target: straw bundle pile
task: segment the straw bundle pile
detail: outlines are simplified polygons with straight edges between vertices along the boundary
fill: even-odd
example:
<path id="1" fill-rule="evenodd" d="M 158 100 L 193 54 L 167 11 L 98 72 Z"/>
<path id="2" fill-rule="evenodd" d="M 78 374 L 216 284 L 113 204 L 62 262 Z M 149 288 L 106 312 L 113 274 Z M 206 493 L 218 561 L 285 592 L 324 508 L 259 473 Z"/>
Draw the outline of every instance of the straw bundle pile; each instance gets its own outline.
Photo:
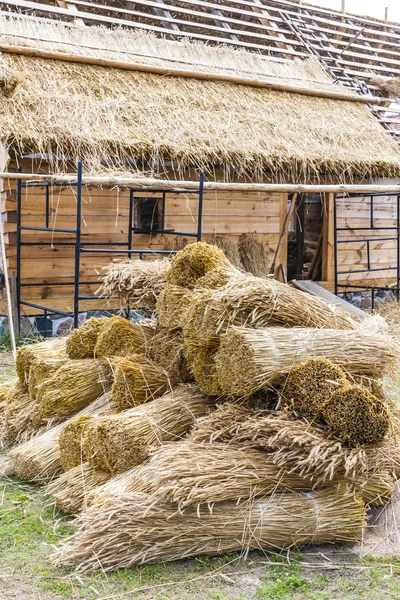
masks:
<path id="1" fill-rule="evenodd" d="M 226 285 L 232 279 L 236 277 L 245 276 L 242 272 L 232 267 L 228 268 L 224 267 L 220 267 L 214 269 L 210 271 L 205 275 L 198 279 L 196 283 L 195 292 L 206 289 L 215 289 L 220 288 Z"/>
<path id="2" fill-rule="evenodd" d="M 187 246 L 175 255 L 170 269 L 167 276 L 168 282 L 178 286 L 189 288 L 195 287 L 197 280 L 210 271 L 219 267 L 231 268 L 231 264 L 221 249 L 204 242 L 197 242 Z"/>
<path id="3" fill-rule="evenodd" d="M 157 301 L 156 310 L 159 324 L 164 328 L 171 330 L 180 329 L 183 327 L 185 320 L 185 313 L 191 302 L 194 294 L 191 291 L 184 287 L 171 284 L 166 284 Z"/>
<path id="4" fill-rule="evenodd" d="M 51 428 L 43 434 L 37 436 L 26 443 L 22 444 L 11 450 L 9 454 L 14 471 L 20 478 L 29 481 L 40 483 L 47 483 L 54 479 L 61 470 L 60 459 L 60 451 L 58 441 L 59 435 L 68 421 Z M 111 392 L 106 392 L 75 416 L 95 415 L 99 415 L 107 412 L 115 407 L 111 399 Z"/>
<path id="5" fill-rule="evenodd" d="M 92 317 L 83 326 L 78 329 L 74 329 L 71 334 L 67 339 L 66 344 L 66 350 L 67 354 L 70 359 L 77 359 L 94 358 L 94 351 L 98 337 L 103 326 L 107 323 L 108 319 L 107 317 L 96 318 Z"/>
<path id="6" fill-rule="evenodd" d="M 83 359 L 69 362 L 60 367 L 52 377 L 42 383 L 38 390 L 33 415 L 33 424 L 38 428 L 47 418 L 63 417 L 83 408 L 100 396 L 111 383 L 111 370 L 108 364 L 94 359 Z"/>
<path id="7" fill-rule="evenodd" d="M 42 383 L 53 376 L 61 366 L 65 365 L 70 360 L 66 357 L 60 358 L 51 358 L 38 356 L 33 360 L 29 371 L 28 386 L 29 393 L 32 399 L 36 401 L 38 390 Z"/>
<path id="8" fill-rule="evenodd" d="M 56 565 L 76 564 L 81 572 L 100 568 L 107 570 L 147 563 L 179 559 L 204 554 L 211 555 L 240 550 L 247 551 L 252 548 L 261 548 L 273 551 L 280 549 L 312 543 L 334 543 L 355 541 L 359 539 L 365 526 L 365 509 L 360 495 L 339 488 L 329 489 L 313 492 L 276 494 L 261 500 L 248 501 L 241 504 L 233 501 L 216 503 L 211 512 L 206 510 L 200 515 L 195 507 L 186 508 L 181 515 L 175 505 L 143 494 L 120 494 L 100 506 L 94 505 L 78 519 L 78 530 L 61 548 L 55 558 Z"/>
<path id="9" fill-rule="evenodd" d="M 31 365 L 34 359 L 39 357 L 44 358 L 66 358 L 66 342 L 65 338 L 56 338 L 51 340 L 35 344 L 27 345 L 20 347 L 17 352 L 16 365 L 17 374 L 22 384 L 26 385 L 28 382 L 29 373 Z"/>
<path id="10" fill-rule="evenodd" d="M 126 470 L 145 461 L 149 455 L 150 447 L 159 445 L 163 442 L 179 440 L 186 435 L 195 422 L 196 417 L 205 415 L 213 405 L 212 399 L 206 397 L 195 387 L 191 385 L 181 385 L 176 387 L 169 393 L 145 405 L 136 407 L 119 414 L 96 419 L 91 424 L 84 440 L 84 453 L 92 468 L 118 473 Z"/>
<path id="11" fill-rule="evenodd" d="M 136 260 L 111 263 L 104 268 L 105 274 L 102 278 L 103 283 L 98 293 L 105 296 L 117 296 L 121 301 L 123 307 L 129 306 L 133 308 L 154 311 L 157 299 L 166 283 L 167 274 L 170 268 L 171 264 L 167 258 L 160 260 Z"/>
<path id="12" fill-rule="evenodd" d="M 140 352 L 145 353 L 149 341 L 154 334 L 155 327 L 151 322 L 146 321 L 141 324 L 137 323 L 132 323 L 125 319 L 119 316 L 113 316 L 102 326 L 95 345 L 94 354 L 96 358 L 103 358 L 117 356 L 125 356 L 129 354 Z"/>
<path id="13" fill-rule="evenodd" d="M 362 374 L 377 378 L 394 371 L 398 361 L 398 349 L 392 339 L 386 336 L 372 336 L 356 331 L 346 331 L 323 329 L 274 327 L 262 329 L 253 329 L 238 327 L 230 330 L 223 336 L 216 358 L 219 384 L 224 394 L 230 396 L 243 397 L 264 388 L 272 387 L 280 382 L 294 367 L 312 358 L 328 357 L 334 363 L 353 373 Z"/>
<path id="14" fill-rule="evenodd" d="M 190 381 L 192 377 L 187 364 L 184 354 L 184 345 L 181 332 L 178 330 L 173 331 L 160 327 L 155 335 L 149 344 L 149 356 L 157 363 L 167 371 L 170 381 L 175 383 Z"/>
<path id="15" fill-rule="evenodd" d="M 71 419 L 63 428 L 59 436 L 58 440 L 60 452 L 60 465 L 64 472 L 68 471 L 85 462 L 83 450 L 83 440 L 91 421 L 94 417 L 85 415 Z"/>
<path id="16" fill-rule="evenodd" d="M 215 236 L 212 240 L 212 244 L 216 246 L 222 250 L 229 261 L 233 266 L 239 269 L 243 269 L 243 265 L 240 256 L 239 245 L 235 239 L 230 239 L 226 237 Z"/>
<path id="17" fill-rule="evenodd" d="M 215 361 L 216 351 L 215 349 L 204 346 L 195 346 L 190 344 L 184 343 L 184 352 L 189 370 L 193 375 L 197 384 L 203 393 L 213 396 L 218 396 L 221 394 L 221 390 L 218 379 Z"/>
<path id="18" fill-rule="evenodd" d="M 107 482 L 110 477 L 109 473 L 94 470 L 87 462 L 73 468 L 62 474 L 47 486 L 47 492 L 57 508 L 69 514 L 76 514 L 83 510 L 85 503 L 85 498 L 90 491 Z"/>
<path id="19" fill-rule="evenodd" d="M 168 373 L 160 366 L 147 357 L 141 354 L 134 354 L 128 357 L 115 358 L 113 361 L 114 371 L 114 381 L 112 387 L 112 397 L 119 410 L 124 410 L 133 406 L 147 402 L 162 395 L 168 388 L 170 384 Z"/>
<path id="20" fill-rule="evenodd" d="M 0 432 L 0 446 L 8 446 L 16 442 L 27 440 L 33 434 L 32 417 L 34 405 L 25 387 L 19 382 L 9 387 L 6 393 L 4 402 L 3 423 Z"/>
<path id="21" fill-rule="evenodd" d="M 243 233 L 239 240 L 239 255 L 244 269 L 248 272 L 256 276 L 263 276 L 268 275 L 267 254 L 264 247 L 264 244 L 253 236 L 249 236 Z"/>

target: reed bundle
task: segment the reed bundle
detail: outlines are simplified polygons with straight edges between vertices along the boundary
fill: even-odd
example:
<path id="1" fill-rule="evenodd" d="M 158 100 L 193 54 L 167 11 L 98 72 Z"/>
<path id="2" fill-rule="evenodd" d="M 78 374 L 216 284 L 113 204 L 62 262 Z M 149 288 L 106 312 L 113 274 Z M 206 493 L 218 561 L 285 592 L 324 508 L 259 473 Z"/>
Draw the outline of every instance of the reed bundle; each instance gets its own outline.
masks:
<path id="1" fill-rule="evenodd" d="M 59 436 L 63 428 L 68 422 L 67 420 L 66 423 L 62 423 L 37 436 L 25 443 L 18 446 L 11 450 L 9 454 L 14 471 L 20 478 L 25 480 L 43 484 L 51 481 L 61 472 L 60 457 L 60 451 L 58 441 Z M 104 413 L 116 407 L 112 402 L 110 392 L 106 392 L 75 416 L 96 415 Z"/>
<path id="2" fill-rule="evenodd" d="M 113 399 L 119 410 L 123 410 L 149 401 L 160 396 L 165 393 L 169 386 L 169 375 L 164 369 L 142 354 L 132 354 L 132 356 L 116 358 L 113 360 L 114 372 L 114 380 L 112 388 L 112 393 Z"/>
<path id="3" fill-rule="evenodd" d="M 193 291 L 198 292 L 199 290 L 212 289 L 210 290 L 220 288 L 226 285 L 232 279 L 239 276 L 245 276 L 238 269 L 231 267 L 229 269 L 225 267 L 219 267 L 210 271 L 203 276 L 197 280 L 195 289 Z"/>
<path id="4" fill-rule="evenodd" d="M 68 336 L 66 343 L 66 350 L 67 354 L 70 359 L 77 359 L 94 358 L 94 351 L 98 337 L 103 326 L 107 323 L 108 319 L 107 317 L 96 318 L 92 317 L 81 327 L 73 330 L 70 336 Z"/>
<path id="5" fill-rule="evenodd" d="M 71 419 L 66 425 L 65 425 L 60 433 L 58 440 L 60 452 L 60 465 L 64 472 L 68 471 L 80 465 L 85 462 L 83 447 L 83 443 L 84 437 L 90 425 L 90 421 L 94 418 L 91 416 L 85 415 Z"/>
<path id="6" fill-rule="evenodd" d="M 176 505 L 144 494 L 123 494 L 115 496 L 100 506 L 94 505 L 79 517 L 75 534 L 62 545 L 54 560 L 57 565 L 76 565 L 79 571 L 89 571 L 101 567 L 104 571 L 146 563 L 174 560 L 204 554 L 210 555 L 236 551 L 247 552 L 250 548 L 264 549 L 273 551 L 307 544 L 353 542 L 359 540 L 365 526 L 365 508 L 360 495 L 337 487 L 313 492 L 279 493 L 265 499 L 248 501 L 239 504 L 233 501 L 216 503 L 211 511 L 206 510 L 200 515 L 195 507 L 186 508 L 182 513 L 177 512 Z"/>
<path id="7" fill-rule="evenodd" d="M 31 344 L 20 347 L 17 352 L 16 363 L 16 369 L 18 377 L 22 384 L 27 385 L 31 365 L 34 359 L 39 357 L 46 358 L 66 358 L 66 342 L 65 338 L 57 338 L 35 344 Z"/>
<path id="8" fill-rule="evenodd" d="M 264 388 L 273 387 L 284 379 L 290 372 L 292 368 L 312 358 L 328 358 L 334 363 L 353 373 L 367 375 L 374 378 L 379 378 L 395 370 L 399 354 L 397 346 L 392 339 L 386 336 L 373 336 L 352 330 L 343 331 L 330 329 L 292 328 L 273 327 L 262 329 L 231 328 L 223 337 L 216 357 L 219 385 L 226 396 L 243 397 Z"/>
<path id="9" fill-rule="evenodd" d="M 262 276 L 268 275 L 267 254 L 263 242 L 257 239 L 256 237 L 243 234 L 239 240 L 239 254 L 241 262 L 245 271 L 259 277 Z"/>
<path id="10" fill-rule="evenodd" d="M 84 453 L 93 468 L 118 473 L 126 470 L 147 460 L 151 447 L 160 445 L 162 442 L 179 440 L 187 434 L 193 425 L 196 418 L 206 414 L 214 404 L 212 399 L 205 397 L 195 386 L 182 384 L 163 396 L 147 404 L 130 409 L 121 413 L 94 420 L 84 441 Z"/>
<path id="11" fill-rule="evenodd" d="M 84 509 L 86 496 L 90 491 L 107 482 L 110 477 L 109 473 L 94 470 L 88 463 L 83 463 L 73 468 L 62 474 L 47 486 L 47 492 L 51 498 L 56 507 L 68 514 L 77 514 Z"/>
<path id="12" fill-rule="evenodd" d="M 191 302 L 193 297 L 193 292 L 184 287 L 171 284 L 167 284 L 162 291 L 157 301 L 156 310 L 159 324 L 164 328 L 170 330 L 181 329 L 185 322 L 185 313 Z"/>
<path id="13" fill-rule="evenodd" d="M 124 356 L 138 352 L 145 353 L 149 341 L 154 334 L 155 330 L 155 326 L 149 321 L 145 321 L 141 323 L 132 323 L 120 316 L 113 316 L 103 325 L 97 339 L 94 351 L 95 358 L 102 358 L 118 356 Z"/>
<path id="14" fill-rule="evenodd" d="M 243 268 L 243 266 L 240 255 L 239 246 L 238 242 L 234 239 L 230 239 L 226 237 L 215 236 L 212 240 L 212 244 L 216 246 L 221 249 L 224 253 L 226 257 L 233 266 L 239 269 Z"/>
<path id="15" fill-rule="evenodd" d="M 55 375 L 55 374 L 59 368 L 69 362 L 68 357 L 58 358 L 40 357 L 35 358 L 32 362 L 29 372 L 28 383 L 28 388 L 31 399 L 36 400 L 38 390 L 43 382 Z"/>
<path id="16" fill-rule="evenodd" d="M 94 401 L 111 385 L 111 369 L 107 363 L 92 359 L 83 359 L 69 362 L 58 369 L 53 377 L 43 382 L 38 388 L 33 415 L 33 423 L 37 428 L 49 418 L 62 417 L 69 415 Z"/>
<path id="17" fill-rule="evenodd" d="M 155 335 L 149 344 L 149 357 L 167 371 L 170 381 L 176 383 L 189 381 L 193 379 L 186 361 L 184 353 L 184 344 L 181 332 L 178 330 L 173 331 L 160 327 Z"/>
<path id="18" fill-rule="evenodd" d="M 195 287 L 197 280 L 210 271 L 219 267 L 231 268 L 231 264 L 221 249 L 204 242 L 196 242 L 187 246 L 178 252 L 173 259 L 172 264 L 167 276 L 168 282 L 178 286 L 189 288 Z"/>
<path id="19" fill-rule="evenodd" d="M 34 404 L 27 391 L 25 386 L 19 381 L 8 388 L 5 396 L 3 414 L 3 423 L 0 432 L 0 446 L 8 446 L 14 443 L 26 441 L 33 434 L 32 417 Z"/>
<path id="20" fill-rule="evenodd" d="M 251 416 L 251 413 L 246 406 L 226 402 L 218 406 L 216 409 L 209 414 L 196 420 L 196 422 L 188 437 L 194 442 L 203 442 L 208 443 L 217 442 L 229 442 L 237 428 Z"/>
<path id="21" fill-rule="evenodd" d="M 105 274 L 102 278 L 102 285 L 99 291 L 100 295 L 109 296 L 117 296 L 120 300 L 123 307 L 128 305 L 132 308 L 154 311 L 156 306 L 156 302 L 160 294 L 166 283 L 167 274 L 170 268 L 171 264 L 167 258 L 160 260 L 136 260 L 111 263 L 104 268 Z"/>
<path id="22" fill-rule="evenodd" d="M 197 384 L 203 393 L 212 396 L 218 396 L 221 394 L 221 390 L 218 379 L 215 361 L 216 349 L 205 346 L 197 346 L 184 343 L 184 352 L 189 370 L 193 375 Z"/>

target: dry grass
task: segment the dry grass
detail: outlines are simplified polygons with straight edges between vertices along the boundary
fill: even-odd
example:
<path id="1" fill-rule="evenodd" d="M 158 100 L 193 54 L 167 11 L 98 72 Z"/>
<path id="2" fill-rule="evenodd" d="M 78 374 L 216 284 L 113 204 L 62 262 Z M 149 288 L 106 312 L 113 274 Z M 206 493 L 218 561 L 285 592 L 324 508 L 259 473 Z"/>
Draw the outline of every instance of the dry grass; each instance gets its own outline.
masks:
<path id="1" fill-rule="evenodd" d="M 212 243 L 222 250 L 229 261 L 233 266 L 239 269 L 243 269 L 243 266 L 240 255 L 239 246 L 238 242 L 234 239 L 230 239 L 226 237 L 216 236 L 212 239 Z"/>
<path id="2" fill-rule="evenodd" d="M 9 454 L 14 472 L 22 479 L 29 481 L 40 483 L 47 483 L 51 481 L 61 472 L 60 457 L 60 452 L 58 440 L 60 434 L 67 421 L 52 428 L 42 434 L 35 437 L 29 441 L 12 449 Z M 111 400 L 111 394 L 107 392 L 81 411 L 76 416 L 96 415 L 101 414 L 113 409 L 115 407 Z"/>
<path id="3" fill-rule="evenodd" d="M 239 251 L 242 264 L 245 271 L 259 277 L 268 275 L 267 253 L 265 250 L 263 242 L 259 240 L 254 236 L 250 236 L 244 233 L 240 238 L 239 243 Z"/>
<path id="4" fill-rule="evenodd" d="M 104 323 L 98 336 L 94 350 L 94 356 L 97 358 L 108 358 L 116 356 L 125 356 L 131 354 L 140 352 L 145 353 L 147 349 L 147 345 L 152 336 L 154 335 L 155 329 L 154 323 L 150 321 L 144 321 L 140 323 L 132 323 L 120 316 L 113 316 Z"/>
<path id="5" fill-rule="evenodd" d="M 28 380 L 28 389 L 32 400 L 36 400 L 37 394 L 40 387 L 46 380 L 54 376 L 58 369 L 69 362 L 68 357 L 58 358 L 52 358 L 37 356 L 31 363 Z"/>
<path id="6" fill-rule="evenodd" d="M 216 358 L 219 384 L 224 394 L 235 397 L 245 397 L 261 389 L 275 386 L 283 380 L 294 367 L 312 358 L 328 358 L 334 363 L 353 373 L 379 378 L 386 374 L 394 372 L 398 364 L 399 350 L 393 339 L 386 336 L 372 336 L 356 331 L 343 331 L 330 329 L 292 328 L 273 327 L 262 329 L 237 328 L 230 329 L 223 337 Z"/>
<path id="7" fill-rule="evenodd" d="M 112 397 L 119 410 L 124 410 L 152 400 L 162 395 L 170 387 L 170 380 L 167 371 L 147 357 L 141 354 L 132 354 L 132 356 L 116 358 L 113 361 L 114 375 L 114 381 L 112 387 Z"/>
<path id="8" fill-rule="evenodd" d="M 60 465 L 64 472 L 68 471 L 80 465 L 85 462 L 83 447 L 83 440 L 93 416 L 85 415 L 71 419 L 63 428 L 59 436 L 58 440 L 60 451 Z"/>
<path id="9" fill-rule="evenodd" d="M 221 268 L 231 268 L 232 266 L 222 250 L 215 246 L 202 242 L 198 242 L 188 245 L 177 253 L 174 258 L 167 276 L 168 282 L 174 285 L 189 288 L 194 288 L 198 280 L 214 269 Z"/>
<path id="10" fill-rule="evenodd" d="M 181 332 L 177 330 L 173 331 L 160 327 L 155 335 L 149 344 L 149 357 L 167 371 L 169 380 L 174 383 L 191 381 L 193 378 L 191 374 L 184 355 L 184 345 Z"/>
<path id="11" fill-rule="evenodd" d="M 390 334 L 394 336 L 400 340 L 400 303 L 393 299 L 392 301 L 379 305 L 375 310 L 375 314 L 384 317 L 387 323 L 389 328 Z"/>
<path id="12" fill-rule="evenodd" d="M 93 358 L 97 340 L 102 328 L 106 323 L 108 319 L 105 317 L 96 318 L 92 317 L 83 326 L 78 329 L 74 329 L 71 334 L 67 339 L 66 346 L 66 351 L 70 359 L 78 359 Z"/>
<path id="13" fill-rule="evenodd" d="M 204 554 L 211 555 L 239 550 L 245 552 L 252 548 L 260 548 L 272 551 L 305 544 L 353 542 L 360 538 L 365 526 L 365 509 L 360 495 L 336 488 L 321 491 L 277 494 L 261 500 L 248 501 L 238 504 L 232 501 L 216 503 L 211 511 L 205 510 L 199 515 L 196 508 L 187 508 L 182 514 L 176 511 L 176 505 L 142 494 L 123 494 L 115 496 L 100 506 L 95 505 L 88 509 L 78 520 L 76 533 L 64 543 L 54 559 L 57 565 L 76 565 L 81 572 L 101 568 L 105 571 L 145 563 L 167 561 Z"/>
<path id="14" fill-rule="evenodd" d="M 5 396 L 3 425 L 0 430 L 0 446 L 8 446 L 18 442 L 23 442 L 30 438 L 34 432 L 32 424 L 33 407 L 34 405 L 25 386 L 24 387 L 19 380 L 17 383 L 9 387 Z"/>
<path id="15" fill-rule="evenodd" d="M 184 287 L 171 284 L 166 284 L 157 301 L 156 309 L 158 321 L 161 326 L 166 329 L 173 330 L 182 328 L 185 322 L 186 309 L 190 306 L 193 296 L 193 292 Z"/>
<path id="16" fill-rule="evenodd" d="M 119 298 L 123 308 L 129 306 L 135 309 L 142 309 L 151 311 L 155 310 L 157 300 L 166 283 L 166 277 L 172 263 L 167 259 L 160 260 L 137 260 L 117 262 L 113 262 L 103 268 L 106 274 L 102 276 L 102 285 L 96 293 L 105 296 L 115 296 Z"/>
<path id="17" fill-rule="evenodd" d="M 197 346 L 184 343 L 184 354 L 185 354 L 188 366 L 202 392 L 211 396 L 217 396 L 221 395 L 221 390 L 218 379 L 215 361 L 216 349 L 205 346 Z"/>
<path id="18" fill-rule="evenodd" d="M 27 385 L 28 383 L 30 369 L 33 361 L 37 358 L 66 358 L 66 338 L 56 338 L 51 340 L 35 344 L 31 344 L 20 347 L 17 352 L 16 365 L 16 369 L 19 379 L 23 385 Z"/>
<path id="19" fill-rule="evenodd" d="M 113 473 L 122 472 L 145 461 L 148 457 L 152 446 L 156 446 L 166 441 L 173 441 L 178 440 L 185 436 L 193 425 L 196 418 L 207 413 L 214 403 L 211 399 L 206 397 L 196 388 L 190 385 L 182 385 L 176 387 L 168 394 L 145 405 L 130 409 L 122 413 L 94 420 L 84 441 L 84 450 L 86 458 L 95 469 L 109 471 Z"/>

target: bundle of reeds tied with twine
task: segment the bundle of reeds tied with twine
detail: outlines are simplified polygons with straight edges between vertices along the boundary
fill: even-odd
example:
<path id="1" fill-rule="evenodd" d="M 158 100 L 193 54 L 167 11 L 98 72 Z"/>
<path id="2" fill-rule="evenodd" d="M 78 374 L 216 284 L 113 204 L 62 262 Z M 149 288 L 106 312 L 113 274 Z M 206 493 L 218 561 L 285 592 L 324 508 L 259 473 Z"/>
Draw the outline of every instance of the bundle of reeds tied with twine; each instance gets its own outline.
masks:
<path id="1" fill-rule="evenodd" d="M 102 317 L 98 318 L 92 317 L 81 327 L 73 330 L 70 336 L 68 336 L 66 343 L 66 350 L 67 354 L 70 359 L 78 359 L 93 358 L 96 344 L 102 328 L 108 321 L 108 317 Z"/>
<path id="2" fill-rule="evenodd" d="M 48 341 L 32 344 L 24 345 L 17 350 L 16 365 L 16 369 L 18 377 L 22 384 L 27 385 L 28 383 L 29 374 L 32 363 L 36 358 L 66 358 L 66 338 L 56 338 Z"/>
<path id="3" fill-rule="evenodd" d="M 175 255 L 170 269 L 167 276 L 167 281 L 172 284 L 188 288 L 194 288 L 198 280 L 209 272 L 219 267 L 228 269 L 233 267 L 221 249 L 204 242 L 196 242 L 187 246 Z"/>
<path id="4" fill-rule="evenodd" d="M 184 346 L 182 334 L 179 330 L 172 331 L 159 326 L 155 335 L 149 343 L 148 354 L 153 361 L 167 371 L 170 382 L 175 383 L 191 381 L 193 378 L 190 373 L 184 353 Z"/>
<path id="5" fill-rule="evenodd" d="M 76 533 L 64 543 L 53 560 L 58 565 L 76 565 L 79 571 L 88 571 L 100 568 L 107 570 L 154 562 L 169 561 L 203 554 L 210 555 L 236 551 L 246 552 L 252 548 L 275 551 L 305 544 L 355 542 L 361 537 L 365 524 L 365 508 L 360 494 L 336 487 L 313 492 L 302 492 L 278 493 L 264 499 L 247 501 L 240 504 L 234 501 L 215 503 L 212 511 L 204 510 L 200 515 L 196 507 L 190 507 L 180 513 L 175 505 L 144 494 L 120 494 L 99 505 L 94 505 L 78 518 Z"/>
<path id="6" fill-rule="evenodd" d="M 109 473 L 95 470 L 87 463 L 83 463 L 62 474 L 47 486 L 47 492 L 56 507 L 68 514 L 77 514 L 85 508 L 85 500 L 90 491 L 107 482 L 111 477 Z"/>
<path id="7" fill-rule="evenodd" d="M 267 256 L 263 242 L 259 240 L 254 236 L 250 236 L 244 233 L 239 239 L 239 256 L 244 269 L 248 272 L 256 276 L 263 276 L 268 275 L 268 269 Z"/>
<path id="8" fill-rule="evenodd" d="M 35 437 L 27 442 L 20 445 L 11 450 L 9 454 L 13 470 L 20 478 L 25 480 L 43 484 L 51 481 L 61 472 L 60 457 L 60 451 L 58 439 L 63 427 L 69 422 L 67 421 L 48 430 L 44 433 Z M 110 392 L 106 392 L 81 411 L 75 417 L 90 415 L 101 415 L 116 408 L 112 401 Z"/>
<path id="9" fill-rule="evenodd" d="M 50 418 L 67 416 L 81 409 L 95 400 L 110 386 L 112 380 L 110 364 L 94 359 L 83 359 L 69 362 L 59 368 L 53 376 L 41 384 L 37 391 L 33 415 L 33 422 L 36 428 Z"/>
<path id="10" fill-rule="evenodd" d="M 147 404 L 130 409 L 122 413 L 95 419 L 91 422 L 84 440 L 84 449 L 85 457 L 94 468 L 115 473 L 120 473 L 147 460 L 151 447 L 156 446 L 166 441 L 176 441 L 185 436 L 193 425 L 196 418 L 206 414 L 214 404 L 213 400 L 203 395 L 195 386 L 182 384 L 173 388 L 171 392 Z"/>
<path id="11" fill-rule="evenodd" d="M 379 378 L 394 371 L 398 363 L 398 348 L 394 341 L 387 336 L 373 336 L 354 330 L 346 331 L 327 329 L 269 327 L 264 329 L 253 329 L 242 327 L 233 327 L 223 336 L 216 358 L 219 385 L 225 395 L 235 397 L 244 397 L 261 389 L 275 386 L 286 377 L 293 367 L 305 362 L 311 358 L 329 358 L 333 363 L 341 366 L 352 373 L 368 375 L 373 378 Z"/>
<path id="12" fill-rule="evenodd" d="M 52 377 L 60 367 L 67 363 L 70 359 L 66 357 L 60 358 L 54 358 L 42 357 L 38 356 L 33 360 L 29 371 L 28 386 L 29 393 L 32 399 L 36 401 L 37 392 L 41 384 L 46 380 Z"/>
<path id="13" fill-rule="evenodd" d="M 111 263 L 103 268 L 105 274 L 102 278 L 103 284 L 96 293 L 103 296 L 115 296 L 120 299 L 122 307 L 130 306 L 131 308 L 151 311 L 155 311 L 156 301 L 160 294 L 166 283 L 167 274 L 172 263 L 167 259 L 160 260 L 133 260 Z"/>
<path id="14" fill-rule="evenodd" d="M 112 393 L 113 399 L 119 410 L 123 410 L 152 400 L 162 395 L 170 386 L 169 375 L 166 370 L 146 356 L 141 354 L 133 354 L 128 357 L 113 358 L 114 380 L 112 387 Z"/>
<path id="15" fill-rule="evenodd" d="M 118 316 L 112 316 L 102 326 L 95 345 L 94 354 L 95 358 L 104 358 L 118 356 L 125 356 L 134 353 L 145 353 L 147 349 L 147 344 L 154 334 L 155 330 L 155 323 L 148 320 L 140 322 L 131 323 L 125 318 Z"/>
<path id="16" fill-rule="evenodd" d="M 233 266 L 239 269 L 243 268 L 243 264 L 241 260 L 240 254 L 239 245 L 235 238 L 231 239 L 227 237 L 215 236 L 212 240 L 212 244 L 216 246 L 222 250 L 227 258 Z"/>

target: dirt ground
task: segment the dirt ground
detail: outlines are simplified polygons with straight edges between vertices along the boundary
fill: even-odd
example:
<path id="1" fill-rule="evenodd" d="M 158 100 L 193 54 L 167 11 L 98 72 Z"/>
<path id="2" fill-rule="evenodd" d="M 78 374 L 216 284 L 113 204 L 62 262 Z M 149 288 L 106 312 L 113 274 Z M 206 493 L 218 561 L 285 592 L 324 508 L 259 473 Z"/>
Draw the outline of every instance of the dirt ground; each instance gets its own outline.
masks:
<path id="1" fill-rule="evenodd" d="M 0 600 L 76 600 L 80 599 L 119 600 L 141 599 L 146 600 L 332 600 L 373 600 L 400 599 L 400 555 L 397 539 L 400 526 L 400 502 L 393 504 L 391 511 L 380 524 L 379 537 L 374 532 L 377 515 L 371 520 L 374 524 L 366 534 L 363 546 L 345 546 L 317 547 L 282 555 L 253 551 L 246 557 L 234 554 L 217 557 L 199 557 L 195 559 L 121 570 L 116 573 L 77 574 L 70 570 L 53 567 L 49 558 L 58 542 L 72 531 L 71 520 L 50 505 L 43 488 L 25 483 L 17 479 L 1 476 L 1 470 L 6 458 L 4 453 L 0 457 Z M 0 382 L 14 377 L 13 361 L 10 353 L 0 352 Z M 385 549 L 384 555 L 378 558 L 372 555 L 381 554 L 380 549 Z"/>

